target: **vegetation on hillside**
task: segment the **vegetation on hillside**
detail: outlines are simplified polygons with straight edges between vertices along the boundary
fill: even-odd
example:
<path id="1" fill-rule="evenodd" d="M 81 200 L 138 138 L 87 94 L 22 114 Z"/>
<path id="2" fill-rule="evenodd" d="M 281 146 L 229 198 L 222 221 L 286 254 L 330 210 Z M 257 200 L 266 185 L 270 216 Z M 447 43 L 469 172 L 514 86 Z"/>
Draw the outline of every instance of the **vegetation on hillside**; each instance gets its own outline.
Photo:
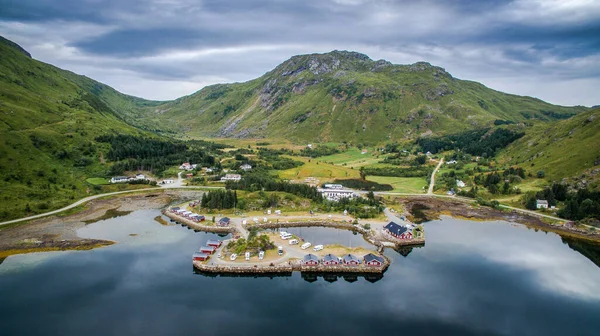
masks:
<path id="1" fill-rule="evenodd" d="M 215 157 L 209 154 L 214 153 L 221 154 L 219 150 L 227 146 L 197 140 L 189 141 L 179 141 L 127 135 L 105 135 L 96 137 L 96 141 L 110 144 L 110 149 L 105 156 L 107 160 L 113 162 L 108 171 L 108 175 L 116 175 L 121 174 L 125 171 L 132 171 L 141 170 L 150 171 L 155 174 L 160 175 L 170 166 L 179 165 L 184 162 L 211 167 L 216 163 Z"/>
<path id="2" fill-rule="evenodd" d="M 509 144 L 523 136 L 525 133 L 502 128 L 493 129 L 485 128 L 446 136 L 421 138 L 417 140 L 417 144 L 421 147 L 423 152 L 427 152 L 436 153 L 449 150 L 458 150 L 472 155 L 486 157 L 493 157 L 497 151 L 505 147 Z"/>

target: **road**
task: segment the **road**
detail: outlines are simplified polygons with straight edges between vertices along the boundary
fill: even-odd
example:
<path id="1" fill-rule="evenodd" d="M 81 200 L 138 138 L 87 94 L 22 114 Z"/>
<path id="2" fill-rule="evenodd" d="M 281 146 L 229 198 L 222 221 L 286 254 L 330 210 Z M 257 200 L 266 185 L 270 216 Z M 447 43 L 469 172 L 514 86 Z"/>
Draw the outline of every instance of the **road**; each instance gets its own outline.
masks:
<path id="1" fill-rule="evenodd" d="M 72 204 L 62 208 L 41 214 L 21 218 L 0 223 L 0 226 L 44 217 L 62 212 L 76 207 L 92 200 L 108 196 L 145 191 L 168 189 L 186 189 L 184 188 L 195 189 L 201 188 L 206 189 L 221 189 L 225 187 L 191 186 L 184 186 L 180 171 L 176 183 L 165 185 L 161 185 L 161 187 L 113 192 L 86 197 Z M 413 193 L 379 192 L 374 192 L 375 195 L 409 196 L 420 196 L 439 197 L 450 198 L 461 201 L 468 202 L 473 202 L 473 199 L 459 197 L 455 196 L 439 195 L 432 194 L 435 183 L 435 175 L 443 163 L 443 157 L 440 161 L 432 173 L 430 183 L 427 194 Z M 509 209 L 535 216 L 548 218 L 559 221 L 564 221 L 566 220 L 553 216 L 529 210 L 522 209 L 505 205 L 500 205 L 500 207 Z M 240 226 L 241 232 L 245 231 L 240 224 L 236 224 Z M 358 191 L 358 193 L 364 194 L 365 192 Z"/>
<path id="2" fill-rule="evenodd" d="M 14 223 L 36 219 L 56 214 L 71 209 L 88 202 L 97 199 L 108 196 L 139 192 L 151 191 L 167 189 L 196 189 L 200 188 L 205 189 L 223 189 L 224 187 L 193 186 L 183 186 L 181 182 L 181 176 L 179 175 L 178 183 L 167 185 L 163 185 L 160 187 L 141 189 L 113 192 L 95 195 L 84 198 L 74 203 L 62 208 L 44 213 L 13 220 L 2 222 L 0 222 L 0 226 Z"/>
<path id="3" fill-rule="evenodd" d="M 443 157 L 439 159 L 441 160 L 440 161 L 432 173 L 430 181 L 430 183 L 427 194 L 429 195 L 433 195 L 433 191 L 435 183 L 435 175 L 443 163 L 444 161 Z"/>

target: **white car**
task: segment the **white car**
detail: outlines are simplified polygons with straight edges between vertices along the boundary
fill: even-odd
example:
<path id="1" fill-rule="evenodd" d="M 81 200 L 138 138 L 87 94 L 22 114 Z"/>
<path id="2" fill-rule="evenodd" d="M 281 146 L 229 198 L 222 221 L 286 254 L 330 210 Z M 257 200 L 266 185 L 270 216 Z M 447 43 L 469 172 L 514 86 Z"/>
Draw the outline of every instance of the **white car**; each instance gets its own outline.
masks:
<path id="1" fill-rule="evenodd" d="M 245 252 L 245 259 L 246 261 L 250 260 L 250 252 Z"/>
<path id="2" fill-rule="evenodd" d="M 323 250 L 324 246 L 323 248 L 323 245 L 317 245 L 315 246 L 314 246 L 313 250 L 315 251 L 319 251 Z"/>
<path id="3" fill-rule="evenodd" d="M 307 242 L 301 245 L 301 249 L 306 250 L 304 249 L 308 249 L 311 245 L 311 243 L 309 242 Z"/>
<path id="4" fill-rule="evenodd" d="M 265 253 L 264 251 L 260 251 L 259 254 L 259 260 L 263 260 L 264 258 Z"/>
<path id="5" fill-rule="evenodd" d="M 288 233 L 286 233 L 280 237 L 283 238 L 281 239 L 287 240 L 293 237 L 293 235 Z"/>
<path id="6" fill-rule="evenodd" d="M 280 256 L 283 255 L 283 248 L 284 247 L 280 246 L 278 248 L 278 253 Z"/>
<path id="7" fill-rule="evenodd" d="M 289 244 L 292 245 L 298 244 L 300 242 L 296 239 L 291 239 L 290 241 L 289 239 Z"/>
<path id="8" fill-rule="evenodd" d="M 234 255 L 233 253 L 230 257 L 231 262 L 232 261 L 236 260 L 237 256 L 238 255 L 234 253 Z"/>

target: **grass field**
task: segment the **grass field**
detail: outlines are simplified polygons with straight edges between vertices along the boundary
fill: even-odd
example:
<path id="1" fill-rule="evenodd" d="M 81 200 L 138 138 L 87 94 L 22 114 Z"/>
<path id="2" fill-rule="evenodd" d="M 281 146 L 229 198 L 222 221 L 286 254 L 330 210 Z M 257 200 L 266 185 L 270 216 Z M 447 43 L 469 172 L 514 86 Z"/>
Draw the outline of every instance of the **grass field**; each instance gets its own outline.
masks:
<path id="1" fill-rule="evenodd" d="M 390 184 L 395 189 L 391 190 L 394 192 L 409 193 L 423 193 L 427 188 L 427 182 L 425 178 L 415 177 L 399 177 L 377 176 L 369 176 L 365 179 L 382 184 Z M 425 189 L 422 188 L 425 187 Z"/>
<path id="2" fill-rule="evenodd" d="M 280 178 L 294 180 L 300 180 L 309 177 L 314 177 L 320 179 L 321 182 L 327 181 L 339 178 L 341 179 L 352 178 L 359 178 L 360 176 L 359 171 L 354 169 L 349 168 L 316 161 L 317 160 L 301 157 L 293 157 L 294 160 L 298 160 L 304 162 L 304 165 L 290 169 L 281 171 L 278 174 Z"/>
<path id="3" fill-rule="evenodd" d="M 317 159 L 320 161 L 330 163 L 337 165 L 343 165 L 347 167 L 360 167 L 374 164 L 379 162 L 382 158 L 374 156 L 376 148 L 367 148 L 367 153 L 361 154 L 362 150 L 355 148 L 350 148 L 350 149 L 342 153 L 321 157 Z"/>
<path id="4" fill-rule="evenodd" d="M 87 182 L 93 185 L 107 185 L 110 183 L 108 179 L 104 178 L 97 177 L 94 177 L 86 179 L 86 183 Z"/>

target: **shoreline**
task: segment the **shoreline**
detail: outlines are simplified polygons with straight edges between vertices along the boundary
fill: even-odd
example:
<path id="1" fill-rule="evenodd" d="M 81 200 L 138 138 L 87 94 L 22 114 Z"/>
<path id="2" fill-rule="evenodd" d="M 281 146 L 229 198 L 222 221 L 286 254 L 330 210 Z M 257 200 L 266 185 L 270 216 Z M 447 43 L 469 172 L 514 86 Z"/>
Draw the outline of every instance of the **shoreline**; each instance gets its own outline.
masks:
<path id="1" fill-rule="evenodd" d="M 77 229 L 86 225 L 86 221 L 96 221 L 110 211 L 134 211 L 142 209 L 161 209 L 176 200 L 195 199 L 204 191 L 200 189 L 164 189 L 160 190 L 137 190 L 135 194 L 126 194 L 106 196 L 88 202 L 73 209 L 74 213 L 54 215 L 42 218 L 0 227 L 0 258 L 5 258 L 10 255 L 49 251 L 82 250 L 111 245 L 119 242 L 97 240 L 97 244 L 92 246 L 76 234 Z M 555 225 L 544 222 L 539 217 L 514 211 L 509 212 L 485 207 L 475 207 L 466 200 L 456 200 L 449 198 L 423 196 L 398 196 L 391 199 L 404 206 L 408 211 L 412 210 L 412 205 L 420 203 L 426 205 L 427 220 L 439 219 L 442 215 L 473 221 L 499 220 L 522 224 L 529 228 L 556 233 L 562 237 L 600 243 L 600 232 L 596 234 L 578 231 L 559 225 Z M 44 244 L 42 247 L 26 243 L 27 239 L 41 240 Z M 67 245 L 63 240 L 68 241 Z"/>

